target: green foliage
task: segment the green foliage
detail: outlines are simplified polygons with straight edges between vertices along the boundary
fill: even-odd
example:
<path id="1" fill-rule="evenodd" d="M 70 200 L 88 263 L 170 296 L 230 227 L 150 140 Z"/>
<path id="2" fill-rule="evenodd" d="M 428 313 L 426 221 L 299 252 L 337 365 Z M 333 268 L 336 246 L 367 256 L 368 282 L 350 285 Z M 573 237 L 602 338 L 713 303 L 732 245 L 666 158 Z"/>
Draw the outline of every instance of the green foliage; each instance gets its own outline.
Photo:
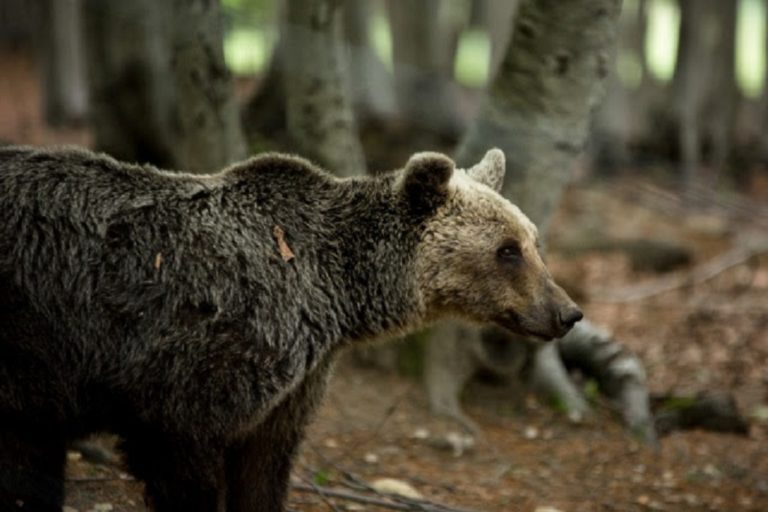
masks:
<path id="1" fill-rule="evenodd" d="M 765 3 L 761 0 L 741 0 L 739 4 L 737 27 L 737 33 L 736 71 L 737 80 L 744 94 L 749 97 L 756 98 L 761 95 L 765 79 L 766 65 L 765 45 L 766 35 L 766 10 Z"/>
<path id="2" fill-rule="evenodd" d="M 263 70 L 268 64 L 273 45 L 272 36 L 269 31 L 243 28 L 234 28 L 227 33 L 224 43 L 225 59 L 229 68 L 236 74 L 244 75 L 257 73 Z"/>
<path id="3" fill-rule="evenodd" d="M 455 76 L 458 82 L 466 86 L 473 87 L 483 87 L 488 79 L 490 70 L 490 54 L 491 50 L 490 39 L 486 31 L 476 29 L 472 29 L 464 32 L 460 37 L 457 52 L 456 60 L 454 64 L 454 70 Z"/>
<path id="4" fill-rule="evenodd" d="M 597 381 L 593 379 L 589 379 L 584 383 L 583 391 L 585 398 L 589 401 L 593 403 L 597 402 L 599 395 L 599 386 Z"/>
<path id="5" fill-rule="evenodd" d="M 330 471 L 323 469 L 316 471 L 313 477 L 313 481 L 316 485 L 321 486 L 325 486 L 329 484 L 330 478 Z"/>
<path id="6" fill-rule="evenodd" d="M 390 71 L 393 69 L 393 60 L 392 39 L 391 30 L 388 18 L 381 13 L 375 12 L 372 16 L 370 35 L 371 33 L 371 43 L 374 49 L 379 56 Z"/>
<path id="7" fill-rule="evenodd" d="M 685 397 L 674 396 L 667 398 L 662 404 L 660 408 L 670 410 L 684 410 L 690 408 L 696 404 L 696 399 L 693 397 Z"/>
<path id="8" fill-rule="evenodd" d="M 553 396 L 550 401 L 550 405 L 552 409 L 559 413 L 567 414 L 568 410 L 567 405 L 563 397 L 559 396 Z"/>

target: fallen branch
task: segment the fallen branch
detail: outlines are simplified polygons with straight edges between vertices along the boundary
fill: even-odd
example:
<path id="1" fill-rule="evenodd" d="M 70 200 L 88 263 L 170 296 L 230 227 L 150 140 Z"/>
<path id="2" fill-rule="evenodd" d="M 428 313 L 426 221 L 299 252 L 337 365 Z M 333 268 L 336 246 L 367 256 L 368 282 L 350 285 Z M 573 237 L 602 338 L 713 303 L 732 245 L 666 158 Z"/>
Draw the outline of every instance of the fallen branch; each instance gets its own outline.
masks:
<path id="1" fill-rule="evenodd" d="M 598 291 L 589 298 L 590 302 L 607 303 L 626 303 L 644 300 L 674 290 L 703 283 L 730 269 L 746 262 L 753 258 L 768 252 L 768 245 L 764 244 L 756 247 L 737 247 L 726 253 L 688 272 L 679 273 L 666 277 L 658 278 L 646 283 L 631 286 L 615 291 Z"/>
<path id="2" fill-rule="evenodd" d="M 389 496 L 383 497 L 386 495 L 369 496 L 344 489 L 297 483 L 293 483 L 292 489 L 299 492 L 320 493 L 327 498 L 337 498 L 352 502 L 375 506 L 392 510 L 423 512 L 471 512 L 467 510 L 449 507 L 432 503 L 427 501 L 399 496 Z"/>
<path id="3" fill-rule="evenodd" d="M 314 491 L 322 500 L 329 508 L 335 512 L 341 512 L 339 508 L 329 499 L 332 497 L 325 493 L 325 488 L 324 488 L 316 484 L 310 480 L 303 478 L 302 479 L 306 484 L 296 484 L 298 485 L 306 486 Z M 292 486 L 296 489 L 296 485 Z"/>

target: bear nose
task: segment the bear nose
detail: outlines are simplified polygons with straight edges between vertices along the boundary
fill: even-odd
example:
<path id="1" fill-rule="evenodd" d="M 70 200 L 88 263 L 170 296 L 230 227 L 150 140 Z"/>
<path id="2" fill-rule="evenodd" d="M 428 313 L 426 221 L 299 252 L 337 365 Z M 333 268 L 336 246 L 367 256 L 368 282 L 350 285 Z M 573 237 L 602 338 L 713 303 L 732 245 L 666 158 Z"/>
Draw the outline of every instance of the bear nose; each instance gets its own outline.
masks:
<path id="1" fill-rule="evenodd" d="M 578 308 L 572 307 L 567 309 L 559 311 L 559 321 L 562 326 L 569 329 L 571 328 L 579 321 L 583 318 L 583 314 Z"/>

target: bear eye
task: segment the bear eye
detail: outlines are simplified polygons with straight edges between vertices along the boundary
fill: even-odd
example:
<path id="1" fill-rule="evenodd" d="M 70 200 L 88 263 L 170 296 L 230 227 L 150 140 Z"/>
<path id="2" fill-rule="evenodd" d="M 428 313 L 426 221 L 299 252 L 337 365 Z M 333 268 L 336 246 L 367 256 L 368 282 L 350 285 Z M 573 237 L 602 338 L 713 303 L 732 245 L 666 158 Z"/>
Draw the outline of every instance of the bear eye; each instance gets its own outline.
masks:
<path id="1" fill-rule="evenodd" d="M 522 259 L 522 253 L 519 245 L 515 243 L 513 244 L 508 244 L 501 247 L 497 250 L 497 257 L 504 261 L 517 261 Z"/>

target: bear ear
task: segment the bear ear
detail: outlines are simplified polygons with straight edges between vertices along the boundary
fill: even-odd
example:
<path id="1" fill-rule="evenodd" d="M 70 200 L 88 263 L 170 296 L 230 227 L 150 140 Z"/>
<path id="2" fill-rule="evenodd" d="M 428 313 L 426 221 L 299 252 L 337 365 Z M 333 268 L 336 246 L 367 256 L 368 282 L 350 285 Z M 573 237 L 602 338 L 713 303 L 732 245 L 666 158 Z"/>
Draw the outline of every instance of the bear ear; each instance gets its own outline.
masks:
<path id="1" fill-rule="evenodd" d="M 477 181 L 489 187 L 499 193 L 501 193 L 506 168 L 505 165 L 505 156 L 502 150 L 495 148 L 488 151 L 481 162 L 467 170 L 468 175 Z"/>
<path id="2" fill-rule="evenodd" d="M 401 181 L 401 189 L 409 204 L 420 209 L 432 210 L 444 202 L 448 194 L 448 184 L 453 174 L 455 167 L 454 162 L 445 155 L 434 152 L 421 152 L 413 155 L 406 164 Z"/>

